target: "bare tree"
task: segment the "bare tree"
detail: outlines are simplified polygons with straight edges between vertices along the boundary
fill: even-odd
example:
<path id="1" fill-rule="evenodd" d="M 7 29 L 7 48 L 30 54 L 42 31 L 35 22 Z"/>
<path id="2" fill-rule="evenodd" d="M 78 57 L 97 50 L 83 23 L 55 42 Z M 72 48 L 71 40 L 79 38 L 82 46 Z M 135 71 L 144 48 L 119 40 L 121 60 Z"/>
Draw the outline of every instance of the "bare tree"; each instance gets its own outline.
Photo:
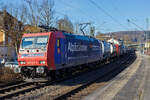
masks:
<path id="1" fill-rule="evenodd" d="M 26 3 L 28 7 L 28 14 L 29 24 L 35 26 L 42 25 L 47 26 L 49 27 L 53 25 L 54 21 L 54 1 L 52 0 L 41 0 L 40 2 L 37 0 L 24 0 Z"/>
<path id="2" fill-rule="evenodd" d="M 25 4 L 22 4 L 22 7 L 20 9 L 20 15 L 19 13 L 18 19 L 24 24 L 28 23 L 27 22 L 27 18 L 28 10 Z"/>
<path id="3" fill-rule="evenodd" d="M 54 18 L 55 20 L 54 15 L 54 4 L 53 0 L 43 0 L 42 5 L 41 4 L 42 11 L 40 17 L 40 25 L 44 25 L 49 27 L 53 26 L 54 22 Z"/>
<path id="4" fill-rule="evenodd" d="M 58 27 L 59 30 L 63 30 L 68 32 L 73 33 L 73 24 L 72 23 L 66 15 L 65 17 L 57 21 Z"/>
<path id="5" fill-rule="evenodd" d="M 18 50 L 18 49 L 22 35 L 24 31 L 24 24 L 28 24 L 32 26 L 44 25 L 50 27 L 54 22 L 54 2 L 51 0 L 41 0 L 41 2 L 40 2 L 37 0 L 24 0 L 24 1 L 21 6 L 17 8 L 17 7 L 10 5 L 12 6 L 6 5 L 2 5 L 4 6 L 0 8 L 3 9 L 4 14 L 3 17 L 3 24 L 2 26 L 6 34 L 11 40 L 11 44 Z"/>
<path id="6" fill-rule="evenodd" d="M 23 0 L 26 2 L 28 11 L 28 20 L 30 21 L 28 21 L 30 25 L 37 26 L 39 25 L 39 21 L 41 12 L 42 11 L 40 6 L 40 2 L 39 4 L 38 0 Z"/>

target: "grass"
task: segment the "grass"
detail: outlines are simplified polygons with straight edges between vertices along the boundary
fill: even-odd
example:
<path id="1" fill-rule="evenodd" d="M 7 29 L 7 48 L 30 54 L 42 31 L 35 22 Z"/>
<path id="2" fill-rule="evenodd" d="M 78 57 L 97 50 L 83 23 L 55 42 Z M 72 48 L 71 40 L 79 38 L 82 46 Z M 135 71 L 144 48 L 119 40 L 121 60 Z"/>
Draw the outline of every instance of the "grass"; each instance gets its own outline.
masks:
<path id="1" fill-rule="evenodd" d="M 13 70 L 9 68 L 1 67 L 0 70 L 0 83 L 6 82 L 10 82 L 14 81 L 21 80 L 21 75 L 19 74 L 14 73 L 14 71 Z"/>

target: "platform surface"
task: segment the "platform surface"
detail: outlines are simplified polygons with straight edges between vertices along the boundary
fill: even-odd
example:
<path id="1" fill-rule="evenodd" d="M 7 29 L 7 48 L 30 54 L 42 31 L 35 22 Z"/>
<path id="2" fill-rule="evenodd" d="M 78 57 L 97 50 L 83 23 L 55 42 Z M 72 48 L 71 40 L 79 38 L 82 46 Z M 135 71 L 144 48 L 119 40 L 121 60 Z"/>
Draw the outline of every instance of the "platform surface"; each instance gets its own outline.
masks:
<path id="1" fill-rule="evenodd" d="M 89 95 L 82 99 L 85 100 L 150 100 L 150 57 L 145 55 L 140 55 L 142 54 L 137 53 L 137 59 L 127 68 L 122 72 L 119 74 L 106 85 L 103 87 L 98 88 L 98 89 Z"/>

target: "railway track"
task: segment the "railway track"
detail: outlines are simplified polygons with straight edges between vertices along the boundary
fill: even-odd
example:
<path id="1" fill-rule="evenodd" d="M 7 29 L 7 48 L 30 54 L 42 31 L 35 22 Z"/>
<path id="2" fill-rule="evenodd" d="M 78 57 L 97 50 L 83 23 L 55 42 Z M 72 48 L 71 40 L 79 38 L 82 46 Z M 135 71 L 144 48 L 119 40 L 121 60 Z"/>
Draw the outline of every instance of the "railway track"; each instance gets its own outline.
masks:
<path id="1" fill-rule="evenodd" d="M 79 75 L 86 73 L 88 70 L 83 71 L 85 72 L 80 73 L 80 72 L 76 74 L 71 76 L 72 77 L 67 77 L 57 80 L 47 83 L 47 82 L 44 83 L 39 85 L 35 82 L 28 82 L 20 81 L 6 84 L 0 85 L 0 100 L 7 99 L 19 96 L 20 94 L 24 94 L 28 92 L 30 93 L 31 91 L 41 88 L 54 84 L 59 82 L 64 81 L 68 79 L 70 79 Z M 55 89 L 59 88 L 60 87 L 55 87 Z"/>
<path id="2" fill-rule="evenodd" d="M 33 86 L 35 88 L 36 87 L 33 82 L 22 82 L 15 85 L 11 85 L 3 88 L 0 88 L 0 100 L 2 100 L 6 98 L 12 98 L 10 97 L 15 96 L 21 93 L 24 93 L 33 89 Z"/>
<path id="3" fill-rule="evenodd" d="M 82 73 L 79 73 L 73 76 L 59 80 L 48 83 L 45 83 L 37 85 L 34 82 L 22 83 L 11 86 L 6 87 L 2 88 L 0 88 L 0 100 L 12 98 L 11 99 L 15 98 L 14 99 L 20 98 L 21 99 L 36 99 L 43 96 L 44 94 L 49 93 L 49 96 L 47 97 L 51 97 L 52 100 L 54 99 L 58 100 L 70 98 L 71 95 L 80 91 L 86 87 L 87 87 L 93 83 L 98 79 L 106 75 L 106 73 L 103 73 L 103 75 L 101 75 L 101 77 L 94 78 L 96 77 L 86 78 L 88 79 L 84 80 L 87 75 L 84 76 L 85 73 L 91 72 L 91 74 L 94 70 L 92 71 L 90 70 L 91 71 L 86 71 Z M 122 65 L 127 59 L 124 61 L 118 62 L 117 60 L 113 65 L 116 65 L 116 63 L 118 63 L 117 66 Z M 83 79 L 82 78 L 80 79 L 77 78 L 81 75 L 83 74 Z M 103 72 L 104 70 L 100 68 L 96 68 L 95 70 L 99 69 L 101 69 Z M 108 65 L 106 66 L 113 66 L 111 65 L 113 64 Z M 50 98 L 46 99 L 49 100 Z M 89 76 L 91 76 L 90 73 Z M 81 82 L 82 79 L 83 81 Z M 123 58 L 121 59 L 123 60 Z M 78 83 L 79 82 L 81 83 Z M 69 83 L 71 84 L 68 84 Z"/>
<path id="4" fill-rule="evenodd" d="M 12 82 L 4 83 L 0 84 L 0 89 L 6 87 L 18 84 L 25 82 L 23 81 L 16 81 Z"/>
<path id="5" fill-rule="evenodd" d="M 119 73 L 130 64 L 131 64 L 131 62 L 135 59 L 131 59 L 131 56 L 129 57 L 125 60 L 121 62 L 121 63 L 117 65 L 117 67 L 107 73 L 105 73 L 101 76 L 97 76 L 95 79 L 91 80 L 88 82 L 76 87 L 76 88 L 73 89 L 53 99 L 56 100 L 79 100 L 87 95 L 94 90 L 95 90 L 101 86 L 103 86 L 107 84 L 107 82 L 105 81 L 107 81 L 118 74 Z M 117 68 L 120 67 L 121 66 L 123 67 L 118 70 Z"/>
<path id="6" fill-rule="evenodd" d="M 87 73 L 84 75 L 80 75 L 80 76 L 69 79 L 65 80 L 67 81 L 62 81 L 47 85 L 43 86 L 43 88 L 39 89 L 35 90 L 37 91 L 32 91 L 32 93 L 29 92 L 22 96 L 20 96 L 17 98 L 24 99 L 38 99 L 51 100 L 55 100 L 53 99 L 59 100 L 71 98 L 76 94 L 81 91 L 85 88 L 90 86 L 92 84 L 97 80 L 100 79 L 102 81 L 101 84 L 101 85 L 103 84 L 104 86 L 106 78 L 110 78 L 110 76 L 113 76 L 120 72 L 120 71 L 124 69 L 117 70 L 117 72 L 114 71 L 120 66 L 124 66 L 125 63 L 127 67 L 127 63 L 128 64 L 134 60 L 134 59 L 131 60 L 132 57 L 130 56 L 129 55 L 128 59 L 124 59 L 125 57 L 120 59 L 120 61 L 116 61 L 115 63 L 106 65 L 105 68 L 106 66 L 105 70 L 102 68 L 97 69 Z M 112 69 L 111 68 L 111 66 L 117 66 Z M 106 72 L 106 69 L 108 70 L 107 67 L 111 70 L 108 71 Z M 112 72 L 115 72 L 115 73 L 112 74 Z M 107 73 L 103 73 L 101 72 L 105 72 Z M 126 67 L 122 67 L 124 68 Z M 76 100 L 75 98 L 74 100 Z"/>

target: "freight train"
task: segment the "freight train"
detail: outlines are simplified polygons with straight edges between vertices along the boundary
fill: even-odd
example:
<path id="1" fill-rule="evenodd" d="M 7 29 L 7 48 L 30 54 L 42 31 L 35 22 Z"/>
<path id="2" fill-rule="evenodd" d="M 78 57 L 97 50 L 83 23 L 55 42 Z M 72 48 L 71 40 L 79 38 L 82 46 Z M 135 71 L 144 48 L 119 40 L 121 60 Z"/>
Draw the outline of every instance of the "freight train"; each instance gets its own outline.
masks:
<path id="1" fill-rule="evenodd" d="M 83 65 L 87 65 L 93 63 L 97 64 L 113 58 L 118 57 L 121 55 L 125 54 L 128 50 L 123 46 L 119 46 L 118 44 L 108 43 L 109 42 L 99 40 L 95 38 L 89 36 L 77 35 L 59 31 L 50 31 L 52 32 L 34 33 L 28 33 L 23 35 L 18 55 L 18 59 L 19 67 L 15 69 L 15 72 L 21 73 L 23 77 L 31 79 L 36 79 L 40 78 L 48 80 L 51 80 L 57 78 L 55 77 L 61 75 L 64 73 L 68 73 L 73 71 L 74 69 L 78 68 L 87 67 Z"/>

